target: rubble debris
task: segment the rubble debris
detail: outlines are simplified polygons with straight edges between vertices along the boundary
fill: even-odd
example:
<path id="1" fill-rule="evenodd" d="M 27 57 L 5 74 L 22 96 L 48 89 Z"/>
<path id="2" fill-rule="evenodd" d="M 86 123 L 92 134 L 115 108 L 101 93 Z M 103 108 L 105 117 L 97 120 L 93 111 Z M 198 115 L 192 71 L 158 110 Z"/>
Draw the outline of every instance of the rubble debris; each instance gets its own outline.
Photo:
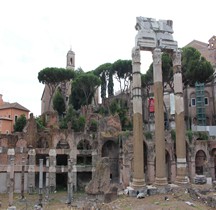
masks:
<path id="1" fill-rule="evenodd" d="M 145 198 L 145 197 L 144 193 L 138 193 L 137 198 L 140 199 Z"/>
<path id="2" fill-rule="evenodd" d="M 194 206 L 194 207 L 196 206 L 192 203 L 188 201 L 185 202 L 185 203 L 190 206 Z"/>
<path id="3" fill-rule="evenodd" d="M 204 175 L 196 175 L 194 179 L 194 183 L 197 184 L 206 184 L 207 180 L 206 176 Z"/>

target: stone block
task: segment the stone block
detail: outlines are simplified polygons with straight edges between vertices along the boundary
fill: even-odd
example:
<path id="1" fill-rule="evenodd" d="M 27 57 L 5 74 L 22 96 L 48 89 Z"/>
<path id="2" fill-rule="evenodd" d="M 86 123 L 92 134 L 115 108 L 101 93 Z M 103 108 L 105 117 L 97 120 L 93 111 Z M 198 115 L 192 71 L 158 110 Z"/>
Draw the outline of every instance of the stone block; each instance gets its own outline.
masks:
<path id="1" fill-rule="evenodd" d="M 9 210 L 16 210 L 16 207 L 14 206 L 12 206 L 7 209 Z"/>
<path id="2" fill-rule="evenodd" d="M 147 190 L 147 195 L 150 195 L 148 196 L 152 195 L 156 195 L 158 192 L 156 187 L 148 187 Z"/>

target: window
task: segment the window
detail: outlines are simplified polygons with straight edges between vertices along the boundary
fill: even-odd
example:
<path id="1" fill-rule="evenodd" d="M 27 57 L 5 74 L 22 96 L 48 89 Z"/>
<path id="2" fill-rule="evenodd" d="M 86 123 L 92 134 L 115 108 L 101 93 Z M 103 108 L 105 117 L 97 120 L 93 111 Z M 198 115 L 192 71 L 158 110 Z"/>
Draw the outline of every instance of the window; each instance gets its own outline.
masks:
<path id="1" fill-rule="evenodd" d="M 18 117 L 19 116 L 15 115 L 15 123 L 17 121 Z"/>
<path id="2" fill-rule="evenodd" d="M 205 105 L 208 106 L 209 104 L 209 102 L 208 97 L 205 97 L 204 101 L 205 99 Z"/>
<path id="3" fill-rule="evenodd" d="M 197 106 L 196 105 L 196 99 L 195 98 L 191 98 L 191 107 Z"/>

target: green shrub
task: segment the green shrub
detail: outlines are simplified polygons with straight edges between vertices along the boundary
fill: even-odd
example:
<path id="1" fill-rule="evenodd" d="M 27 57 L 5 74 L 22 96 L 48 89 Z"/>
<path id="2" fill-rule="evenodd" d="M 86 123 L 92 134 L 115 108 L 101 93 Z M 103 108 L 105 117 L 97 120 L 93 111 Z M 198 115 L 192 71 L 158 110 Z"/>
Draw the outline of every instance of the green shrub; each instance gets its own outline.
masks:
<path id="1" fill-rule="evenodd" d="M 194 132 L 194 135 L 196 135 L 198 140 L 208 140 L 209 138 L 208 134 L 206 133 L 208 132 L 197 131 L 199 132 Z"/>
<path id="2" fill-rule="evenodd" d="M 22 132 L 24 127 L 25 127 L 25 126 L 27 122 L 27 120 L 24 114 L 19 117 L 17 119 L 14 125 L 14 131 L 17 132 Z"/>
<path id="3" fill-rule="evenodd" d="M 98 125 L 97 121 L 93 119 L 92 119 L 89 124 L 89 130 L 95 132 L 97 131 Z"/>
<path id="4" fill-rule="evenodd" d="M 35 119 L 37 126 L 38 129 L 44 129 L 45 128 L 45 124 L 44 120 L 40 117 L 36 117 Z"/>
<path id="5" fill-rule="evenodd" d="M 193 132 L 191 130 L 187 130 L 186 133 L 187 136 L 190 143 L 192 142 L 193 136 Z"/>

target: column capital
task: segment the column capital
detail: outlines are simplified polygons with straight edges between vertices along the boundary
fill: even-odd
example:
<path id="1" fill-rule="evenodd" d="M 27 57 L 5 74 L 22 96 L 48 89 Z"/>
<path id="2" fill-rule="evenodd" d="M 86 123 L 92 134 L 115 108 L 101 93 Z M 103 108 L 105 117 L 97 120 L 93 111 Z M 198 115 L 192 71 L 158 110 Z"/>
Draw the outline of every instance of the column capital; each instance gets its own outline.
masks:
<path id="1" fill-rule="evenodd" d="M 155 48 L 152 53 L 153 63 L 158 64 L 162 62 L 161 60 L 161 56 L 162 52 L 161 49 L 157 48 Z"/>
<path id="2" fill-rule="evenodd" d="M 172 56 L 173 64 L 173 66 L 181 66 L 181 52 L 183 52 L 179 49 L 177 49 L 173 52 Z"/>
<path id="3" fill-rule="evenodd" d="M 140 48 L 137 46 L 133 48 L 132 51 L 132 59 L 133 63 L 140 63 L 140 57 L 141 59 L 140 52 Z"/>

